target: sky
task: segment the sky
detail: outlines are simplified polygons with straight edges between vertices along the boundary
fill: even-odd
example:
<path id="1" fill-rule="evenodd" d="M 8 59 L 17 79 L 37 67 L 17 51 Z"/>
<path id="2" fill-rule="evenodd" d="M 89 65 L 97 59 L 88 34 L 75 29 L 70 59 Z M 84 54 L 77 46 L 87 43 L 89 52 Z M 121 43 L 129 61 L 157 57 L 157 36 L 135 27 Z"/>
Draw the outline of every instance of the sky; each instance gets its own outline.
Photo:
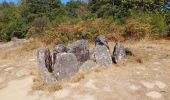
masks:
<path id="1" fill-rule="evenodd" d="M 0 0 L 0 3 L 4 1 L 17 3 L 19 0 Z M 66 3 L 70 0 L 61 0 L 63 4 L 64 3 Z"/>

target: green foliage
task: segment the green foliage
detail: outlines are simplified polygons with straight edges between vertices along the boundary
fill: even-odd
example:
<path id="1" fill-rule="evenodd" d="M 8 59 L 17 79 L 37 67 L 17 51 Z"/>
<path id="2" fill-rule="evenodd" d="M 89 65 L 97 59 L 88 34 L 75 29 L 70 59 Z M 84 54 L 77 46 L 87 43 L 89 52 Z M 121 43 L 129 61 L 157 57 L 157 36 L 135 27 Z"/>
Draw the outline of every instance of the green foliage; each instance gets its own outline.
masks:
<path id="1" fill-rule="evenodd" d="M 95 25 L 88 25 L 92 27 L 80 31 L 75 31 L 70 35 L 67 31 L 62 37 L 63 41 L 68 42 L 71 38 L 78 38 L 93 39 L 96 35 L 101 34 L 112 34 L 115 30 L 110 26 L 114 23 L 123 27 L 126 26 L 126 22 L 130 19 L 133 19 L 139 22 L 135 25 L 130 32 L 139 33 L 135 31 L 141 31 L 135 28 L 138 26 L 142 26 L 146 24 L 145 22 L 147 21 L 147 25 L 150 26 L 149 32 L 153 33 L 160 37 L 168 36 L 170 33 L 170 11 L 163 11 L 162 6 L 165 5 L 168 0 L 91 0 L 87 3 L 83 2 L 85 0 L 71 0 L 66 4 L 62 4 L 60 0 L 21 0 L 19 4 L 15 5 L 14 3 L 10 3 L 4 2 L 0 5 L 0 41 L 9 41 L 13 37 L 23 38 L 27 36 L 37 35 L 41 35 L 47 30 L 53 28 L 57 28 L 63 23 L 71 25 L 71 26 L 78 25 L 83 22 L 88 22 Z M 62 35 L 57 32 L 58 38 Z M 117 29 L 117 25 L 115 29 L 120 31 L 123 29 Z M 84 25 L 80 25 L 83 29 Z M 78 35 L 73 37 L 71 35 Z M 131 24 L 134 24 L 133 20 Z M 97 21 L 101 18 L 102 20 Z M 50 33 L 46 35 L 51 35 Z M 82 23 L 85 24 L 87 23 Z"/>
<path id="2" fill-rule="evenodd" d="M 157 36 L 162 37 L 167 36 L 168 32 L 168 25 L 167 25 L 165 20 L 164 17 L 158 14 L 154 14 L 151 18 L 151 22 L 150 25 L 151 23 L 151 28 L 152 32 L 156 34 Z"/>
<path id="3" fill-rule="evenodd" d="M 126 39 L 132 38 L 137 40 L 145 38 L 149 38 L 151 34 L 150 27 L 150 25 L 148 21 L 144 21 L 140 19 L 129 19 L 126 21 L 125 30 L 125 34 L 124 35 Z"/>

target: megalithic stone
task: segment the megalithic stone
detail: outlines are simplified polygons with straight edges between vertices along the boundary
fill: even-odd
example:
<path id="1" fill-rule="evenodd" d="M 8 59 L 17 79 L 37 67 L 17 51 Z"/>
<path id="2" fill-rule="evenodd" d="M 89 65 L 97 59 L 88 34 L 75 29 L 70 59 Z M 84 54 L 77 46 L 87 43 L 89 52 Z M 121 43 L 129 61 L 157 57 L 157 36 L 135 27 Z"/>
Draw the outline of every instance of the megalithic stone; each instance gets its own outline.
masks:
<path id="1" fill-rule="evenodd" d="M 71 79 L 78 71 L 78 62 L 76 56 L 72 53 L 59 53 L 58 55 L 57 53 L 56 61 L 54 67 L 54 74 L 57 78 L 58 81 L 67 81 Z"/>
<path id="2" fill-rule="evenodd" d="M 39 48 L 37 51 L 37 59 L 39 68 L 39 72 L 41 79 L 47 83 L 55 83 L 56 82 L 56 78 L 52 76 L 52 74 L 48 71 L 51 71 L 52 67 L 51 69 L 52 66 L 51 57 L 49 49 L 46 47 L 42 48 Z"/>
<path id="3" fill-rule="evenodd" d="M 116 43 L 115 47 L 114 48 L 113 54 L 112 55 L 112 59 L 114 63 L 118 63 L 122 60 L 126 58 L 126 51 L 124 47 L 124 46 L 119 43 Z"/>
<path id="4" fill-rule="evenodd" d="M 98 45 L 94 48 L 94 53 L 96 61 L 98 65 L 104 67 L 108 67 L 112 66 L 112 61 L 111 56 L 107 47 L 106 46 L 102 46 Z"/>
<path id="5" fill-rule="evenodd" d="M 55 64 L 57 54 L 65 52 L 67 52 L 67 48 L 62 44 L 58 44 L 58 46 L 57 44 L 53 51 L 53 64 Z"/>
<path id="6" fill-rule="evenodd" d="M 79 71 L 80 72 L 87 72 L 96 67 L 97 67 L 97 66 L 96 62 L 92 61 L 93 60 L 89 60 L 87 61 L 80 66 Z"/>
<path id="7" fill-rule="evenodd" d="M 95 45 L 97 45 L 106 46 L 109 50 L 108 42 L 105 36 L 104 35 L 101 35 L 97 36 L 97 37 L 95 41 Z"/>
<path id="8" fill-rule="evenodd" d="M 76 56 L 78 61 L 80 62 L 84 62 L 88 60 L 90 58 L 89 51 L 89 45 L 87 40 L 79 40 L 73 43 L 67 47 L 68 51 L 66 52 L 75 54 L 75 56 Z"/>

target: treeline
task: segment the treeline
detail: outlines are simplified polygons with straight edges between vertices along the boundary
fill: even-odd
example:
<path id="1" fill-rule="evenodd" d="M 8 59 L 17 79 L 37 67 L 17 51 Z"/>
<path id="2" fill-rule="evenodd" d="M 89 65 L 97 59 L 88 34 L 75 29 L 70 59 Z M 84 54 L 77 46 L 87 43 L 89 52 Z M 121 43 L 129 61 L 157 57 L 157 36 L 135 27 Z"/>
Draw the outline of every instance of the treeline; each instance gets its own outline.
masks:
<path id="1" fill-rule="evenodd" d="M 21 0 L 19 4 L 10 3 L 4 2 L 0 4 L 0 41 L 9 41 L 13 37 L 23 38 L 32 36 L 34 37 L 38 36 L 43 35 L 61 36 L 69 37 L 64 35 L 71 31 L 65 31 L 69 28 L 75 29 L 75 27 L 70 27 L 70 25 L 77 25 L 84 29 L 80 31 L 76 31 L 72 32 L 77 35 L 82 38 L 91 39 L 93 35 L 102 34 L 101 31 L 105 27 L 101 27 L 102 29 L 94 27 L 88 28 L 83 26 L 88 24 L 92 24 L 96 22 L 96 20 L 100 18 L 106 25 L 116 23 L 116 25 L 121 25 L 125 28 L 123 32 L 124 36 L 131 35 L 135 34 L 137 27 L 139 31 L 148 25 L 149 27 L 148 32 L 162 37 L 170 35 L 170 12 L 162 7 L 169 1 L 167 0 L 87 0 L 80 0 L 74 1 L 76 0 L 71 0 L 66 4 L 62 4 L 60 0 Z M 111 33 L 112 28 L 110 27 L 102 32 L 108 33 L 107 31 Z M 56 31 L 52 35 L 51 30 Z M 67 25 L 63 25 L 63 23 L 67 23 Z M 126 23 L 129 22 L 130 26 Z M 132 30 L 128 30 L 132 28 Z"/>

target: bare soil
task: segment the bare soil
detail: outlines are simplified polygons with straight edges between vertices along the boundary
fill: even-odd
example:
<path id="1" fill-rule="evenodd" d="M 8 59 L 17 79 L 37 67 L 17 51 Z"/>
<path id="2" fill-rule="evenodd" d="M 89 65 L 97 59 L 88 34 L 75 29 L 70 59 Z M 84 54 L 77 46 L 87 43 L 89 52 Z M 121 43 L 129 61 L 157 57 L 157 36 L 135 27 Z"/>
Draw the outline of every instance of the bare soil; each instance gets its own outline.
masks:
<path id="1" fill-rule="evenodd" d="M 58 91 L 53 92 L 43 91 L 36 91 L 32 89 L 33 83 L 33 79 L 34 77 L 32 73 L 36 70 L 37 66 L 36 57 L 36 50 L 24 50 L 22 47 L 26 44 L 22 44 L 15 46 L 11 45 L 10 43 L 6 43 L 0 44 L 0 52 L 0 99 L 3 100 L 170 100 L 170 40 L 156 40 L 154 41 L 127 42 L 121 44 L 123 44 L 134 52 L 137 58 L 130 58 L 117 65 L 113 65 L 111 68 L 105 69 L 98 71 L 92 71 L 86 74 L 84 78 L 77 82 L 68 82 L 68 86 L 67 86 L 62 89 Z M 111 52 L 115 43 L 110 42 Z"/>

